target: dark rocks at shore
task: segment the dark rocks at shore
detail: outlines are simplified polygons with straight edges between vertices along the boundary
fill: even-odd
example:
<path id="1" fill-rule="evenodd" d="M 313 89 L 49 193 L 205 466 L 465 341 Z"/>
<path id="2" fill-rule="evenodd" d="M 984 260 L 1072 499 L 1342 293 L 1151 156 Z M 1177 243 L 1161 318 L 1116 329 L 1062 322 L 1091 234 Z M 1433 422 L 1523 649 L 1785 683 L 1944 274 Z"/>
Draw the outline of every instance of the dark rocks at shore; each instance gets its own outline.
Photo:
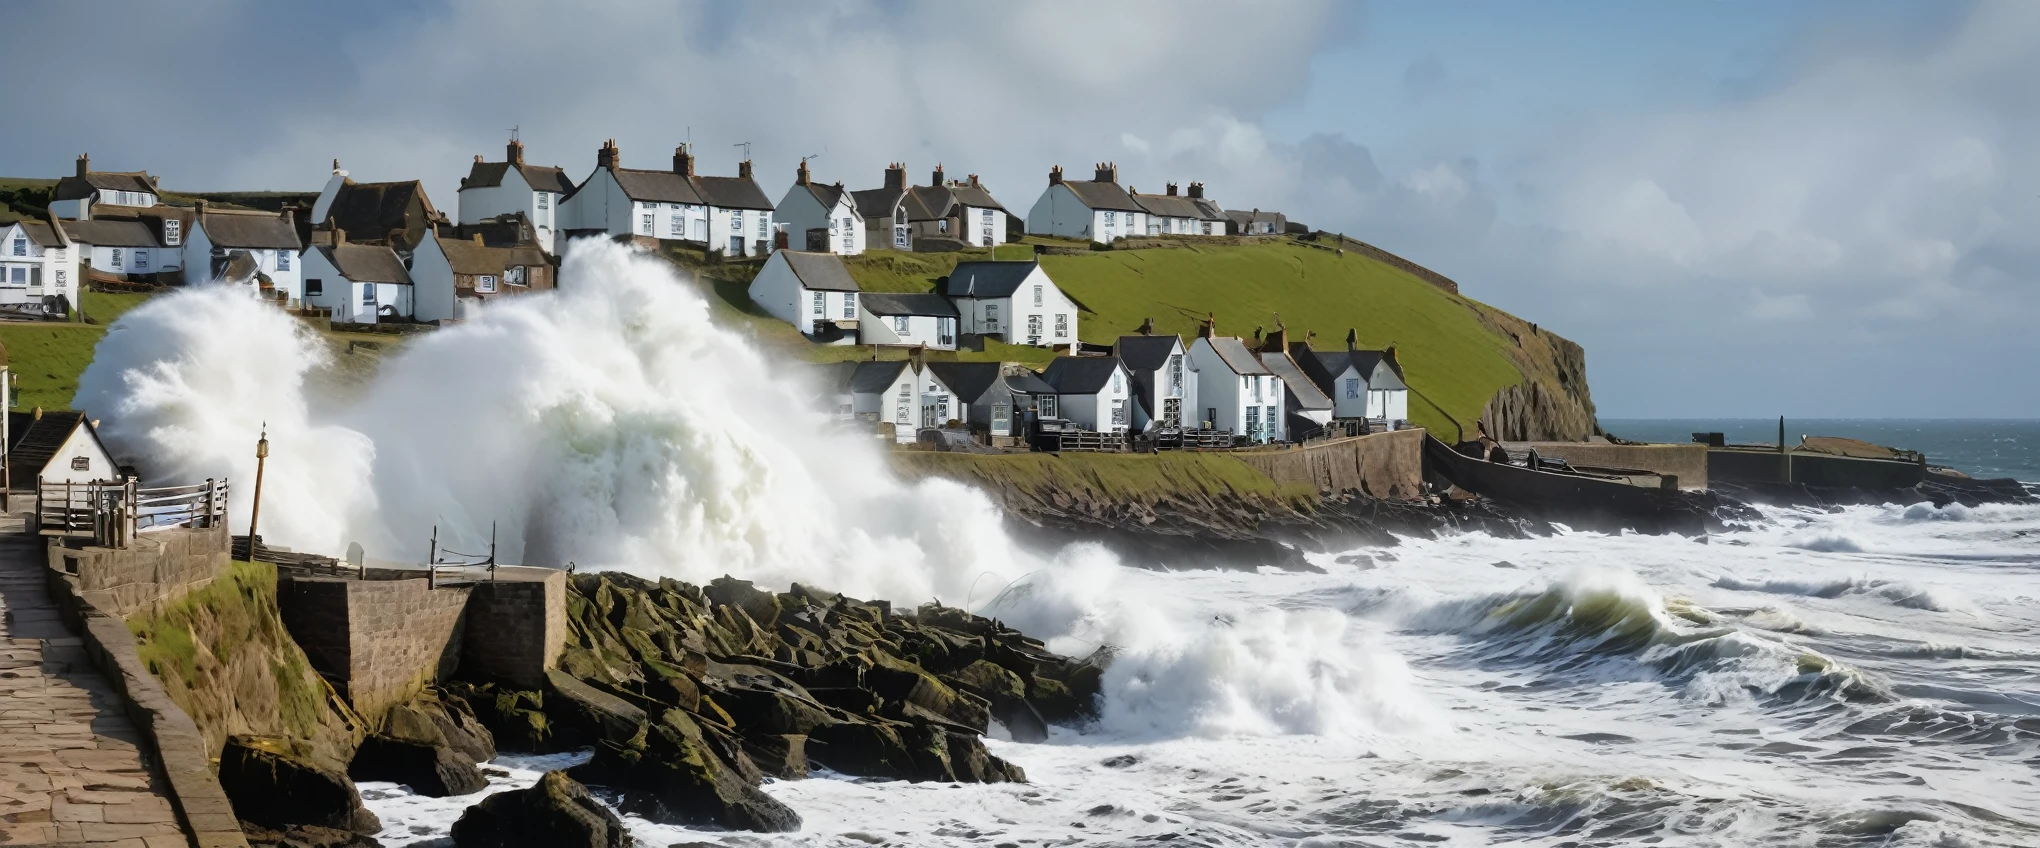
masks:
<path id="1" fill-rule="evenodd" d="M 622 821 L 590 795 L 587 789 L 560 771 L 550 771 L 528 789 L 498 793 L 467 809 L 450 830 L 453 844 L 462 848 L 628 848 L 634 844 Z"/>
<path id="2" fill-rule="evenodd" d="M 450 748 L 377 734 L 364 740 L 349 767 L 349 776 L 355 780 L 394 782 L 408 786 L 416 793 L 428 797 L 445 797 L 469 794 L 487 787 L 487 781 L 472 758 Z"/>
<path id="3" fill-rule="evenodd" d="M 2015 479 L 1978 479 L 1944 469 L 1930 469 L 1920 484 L 1903 488 L 1822 487 L 1795 483 L 1731 482 L 1717 481 L 1712 486 L 1723 495 L 1751 503 L 1831 509 L 1845 506 L 1930 503 L 1939 508 L 1957 504 L 1970 507 L 1996 503 L 2028 503 L 2040 498 L 2040 494 Z"/>
<path id="4" fill-rule="evenodd" d="M 351 831 L 313 826 L 294 826 L 281 830 L 274 830 L 243 822 L 242 827 L 243 835 L 252 848 L 381 848 L 382 842 L 372 837 Z"/>
<path id="5" fill-rule="evenodd" d="M 229 738 L 221 754 L 217 779 L 240 820 L 269 830 L 286 831 L 299 825 L 371 835 L 380 830 L 380 822 L 364 805 L 355 787 L 338 765 L 326 763 L 295 749 L 288 740 L 246 736 Z"/>
<path id="6" fill-rule="evenodd" d="M 765 777 L 800 779 L 818 765 L 851 776 L 918 781 L 989 782 L 1025 781 L 1023 770 L 990 754 L 981 737 L 997 719 L 1022 740 L 1045 740 L 1049 723 L 1081 720 L 1092 714 L 1109 651 L 1081 661 L 1048 652 L 1042 644 L 992 620 L 934 604 L 909 612 L 797 585 L 778 594 L 726 576 L 703 586 L 603 572 L 570 579 L 568 647 L 543 690 L 517 690 L 490 683 L 456 682 L 445 690 L 467 706 L 500 746 L 536 752 L 592 747 L 595 756 L 572 773 L 577 780 L 619 792 L 622 810 L 665 823 L 761 831 L 797 830 L 799 816 L 757 788 Z"/>

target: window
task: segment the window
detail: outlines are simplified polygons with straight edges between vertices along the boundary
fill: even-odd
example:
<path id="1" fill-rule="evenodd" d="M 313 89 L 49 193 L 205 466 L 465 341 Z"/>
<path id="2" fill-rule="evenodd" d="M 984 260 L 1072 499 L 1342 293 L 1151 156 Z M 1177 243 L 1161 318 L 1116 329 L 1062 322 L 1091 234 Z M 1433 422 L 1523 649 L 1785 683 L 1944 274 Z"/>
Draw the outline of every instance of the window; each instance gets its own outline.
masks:
<path id="1" fill-rule="evenodd" d="M 894 236 L 895 246 L 898 248 L 904 248 L 908 246 L 909 240 L 907 227 L 903 226 L 896 226 Z"/>
<path id="2" fill-rule="evenodd" d="M 14 266 L 10 269 L 9 282 L 18 285 L 26 285 L 27 281 L 27 269 L 23 266 Z"/>
<path id="3" fill-rule="evenodd" d="M 856 318 L 856 293 L 852 292 L 845 292 L 843 298 L 843 319 L 850 320 Z"/>
<path id="4" fill-rule="evenodd" d="M 943 346 L 950 346 L 955 343 L 954 332 L 954 319 L 946 317 L 937 317 L 937 344 Z"/>
<path id="5" fill-rule="evenodd" d="M 136 250 L 133 254 L 133 264 L 134 270 L 145 272 L 149 270 L 149 255 L 147 249 Z"/>
<path id="6" fill-rule="evenodd" d="M 85 456 L 78 456 L 71 459 L 71 469 L 75 471 L 90 471 L 90 458 Z"/>
<path id="7" fill-rule="evenodd" d="M 1003 435 L 1010 431 L 1010 425 L 1011 409 L 1010 405 L 1002 403 L 992 404 L 991 413 L 991 428 L 993 433 Z"/>
<path id="8" fill-rule="evenodd" d="M 179 246 L 181 242 L 181 221 L 176 219 L 164 219 L 163 224 L 163 235 L 166 246 Z"/>
<path id="9" fill-rule="evenodd" d="M 811 296 L 811 304 L 812 314 L 816 317 L 822 317 L 825 313 L 825 294 L 822 292 L 813 292 Z"/>
<path id="10" fill-rule="evenodd" d="M 1033 288 L 1033 305 L 1036 307 L 1042 307 L 1044 300 L 1044 285 L 1035 285 Z"/>
<path id="11" fill-rule="evenodd" d="M 506 268 L 503 281 L 507 284 L 521 286 L 527 285 L 528 271 L 527 266 L 511 266 Z"/>
<path id="12" fill-rule="evenodd" d="M 497 277 L 494 275 L 480 275 L 477 280 L 476 291 L 486 293 L 495 292 L 497 288 Z"/>
<path id="13" fill-rule="evenodd" d="M 1115 428 L 1125 428 L 1128 424 L 1127 400 L 1115 400 L 1112 405 L 1111 422 Z"/>
<path id="14" fill-rule="evenodd" d="M 896 403 L 896 424 L 907 424 L 911 422 L 912 398 L 912 384 L 901 384 Z"/>
<path id="15" fill-rule="evenodd" d="M 1116 213 L 1112 211 L 1107 211 L 1103 213 L 1104 219 L 1104 227 L 1108 229 L 1112 228 L 1116 226 Z"/>
<path id="16" fill-rule="evenodd" d="M 998 304 L 986 304 L 985 311 L 986 332 L 996 333 L 999 332 L 999 325 Z"/>
<path id="17" fill-rule="evenodd" d="M 67 270 L 57 270 L 55 273 L 55 287 L 59 289 L 67 288 L 68 283 Z"/>
<path id="18" fill-rule="evenodd" d="M 1041 395 L 1038 400 L 1039 416 L 1046 418 L 1052 418 L 1057 417 L 1057 395 Z"/>
<path id="19" fill-rule="evenodd" d="M 376 286 L 372 284 L 363 285 L 361 303 L 365 306 L 373 306 L 377 303 L 376 296 Z"/>
<path id="20" fill-rule="evenodd" d="M 670 218 L 669 227 L 669 235 L 674 238 L 683 238 L 685 233 L 685 218 L 677 214 Z"/>
<path id="21" fill-rule="evenodd" d="M 1055 337 L 1059 339 L 1067 338 L 1069 335 L 1068 320 L 1068 314 L 1057 314 L 1055 317 Z"/>
<path id="22" fill-rule="evenodd" d="M 1360 398 L 1359 391 L 1360 380 L 1356 378 L 1349 378 L 1345 380 L 1345 397 L 1348 399 L 1356 399 Z"/>
<path id="23" fill-rule="evenodd" d="M 28 240 L 24 237 L 18 236 L 13 240 L 12 247 L 12 255 L 17 256 L 28 256 Z"/>
<path id="24" fill-rule="evenodd" d="M 945 234 L 949 232 L 949 220 L 945 218 L 938 221 L 938 231 Z"/>
<path id="25" fill-rule="evenodd" d="M 1116 371 L 1112 374 L 1111 386 L 1111 390 L 1115 393 L 1124 391 L 1123 373 Z"/>
<path id="26" fill-rule="evenodd" d="M 110 251 L 110 264 L 113 269 L 123 269 L 123 250 L 120 248 L 112 248 Z"/>
<path id="27" fill-rule="evenodd" d="M 903 336 L 909 333 L 910 320 L 910 316 L 895 316 L 893 320 L 896 333 Z"/>
<path id="28" fill-rule="evenodd" d="M 550 194 L 546 192 L 536 192 L 536 208 L 539 210 L 545 210 L 549 209 L 550 203 Z"/>
<path id="29" fill-rule="evenodd" d="M 1203 222 L 1201 226 L 1201 235 L 1212 235 L 1212 226 L 1210 222 Z"/>
<path id="30" fill-rule="evenodd" d="M 649 213 L 645 213 L 640 216 L 640 232 L 644 235 L 652 235 L 653 231 L 653 214 Z"/>
<path id="31" fill-rule="evenodd" d="M 304 283 L 304 295 L 307 297 L 315 297 L 323 295 L 323 280 L 320 278 L 307 279 Z"/>
<path id="32" fill-rule="evenodd" d="M 279 250 L 276 255 L 275 262 L 275 268 L 279 271 L 286 271 L 291 269 L 291 255 L 289 251 L 285 250 Z"/>
<path id="33" fill-rule="evenodd" d="M 683 208 L 682 204 L 678 203 L 667 203 L 667 208 L 672 211 L 681 211 Z"/>
<path id="34" fill-rule="evenodd" d="M 762 240 L 769 237 L 769 221 L 766 213 L 760 212 L 755 215 L 757 224 L 756 227 L 756 235 L 758 239 Z"/>
<path id="35" fill-rule="evenodd" d="M 1042 331 L 1042 316 L 1038 314 L 1032 314 L 1028 316 L 1028 333 L 1027 344 L 1038 344 Z"/>
<path id="36" fill-rule="evenodd" d="M 1245 408 L 1246 420 L 1244 429 L 1247 436 L 1252 437 L 1259 435 L 1260 430 L 1260 415 L 1261 407 L 1249 405 Z"/>
<path id="37" fill-rule="evenodd" d="M 1168 366 L 1172 393 L 1181 393 L 1183 386 L 1182 355 L 1171 355 Z"/>
<path id="38" fill-rule="evenodd" d="M 1264 382 L 1262 376 L 1254 376 L 1252 379 L 1252 388 L 1254 399 L 1258 401 L 1263 399 L 1264 387 Z"/>

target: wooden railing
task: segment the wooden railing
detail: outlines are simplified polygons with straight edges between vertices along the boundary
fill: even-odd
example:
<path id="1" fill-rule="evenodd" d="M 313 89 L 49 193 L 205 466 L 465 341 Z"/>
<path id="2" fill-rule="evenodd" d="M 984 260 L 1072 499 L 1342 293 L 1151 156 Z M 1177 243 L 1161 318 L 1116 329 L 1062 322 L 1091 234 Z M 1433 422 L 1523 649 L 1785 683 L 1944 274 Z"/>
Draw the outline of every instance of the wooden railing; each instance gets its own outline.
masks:
<path id="1" fill-rule="evenodd" d="M 226 521 L 229 488 L 226 479 L 208 479 L 204 483 L 181 486 L 142 488 L 133 477 L 117 482 L 52 482 L 38 479 L 37 516 L 42 535 L 89 539 L 103 547 L 125 547 L 139 534 L 178 527 L 209 528 Z"/>

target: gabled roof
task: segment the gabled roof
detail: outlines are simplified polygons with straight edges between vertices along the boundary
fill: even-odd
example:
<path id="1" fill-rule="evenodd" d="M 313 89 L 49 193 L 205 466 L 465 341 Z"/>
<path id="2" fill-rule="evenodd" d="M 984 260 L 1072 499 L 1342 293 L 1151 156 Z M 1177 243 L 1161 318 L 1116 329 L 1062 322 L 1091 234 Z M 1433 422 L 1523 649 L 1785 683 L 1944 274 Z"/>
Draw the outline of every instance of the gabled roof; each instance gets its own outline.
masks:
<path id="1" fill-rule="evenodd" d="M 840 256 L 832 253 L 781 250 L 775 252 L 774 256 L 783 257 L 803 288 L 810 291 L 828 291 L 855 292 L 859 290 L 855 281 L 849 274 Z"/>
<path id="2" fill-rule="evenodd" d="M 998 298 L 1011 296 L 1039 265 L 1038 260 L 1021 261 L 977 261 L 959 262 L 945 281 L 944 293 L 952 297 Z"/>
<path id="3" fill-rule="evenodd" d="M 55 187 L 52 200 L 85 199 L 100 190 L 158 193 L 157 179 L 144 171 L 132 172 L 103 172 L 93 171 L 81 177 L 75 175 L 61 178 Z"/>
<path id="4" fill-rule="evenodd" d="M 1137 194 L 1130 195 L 1150 214 L 1162 217 L 1215 221 L 1225 221 L 1224 213 L 1214 202 L 1201 198 L 1192 198 L 1180 195 Z"/>
<path id="5" fill-rule="evenodd" d="M 27 237 L 43 248 L 64 247 L 68 244 L 55 228 L 49 222 L 24 220 L 8 226 L 20 226 Z"/>
<path id="6" fill-rule="evenodd" d="M 518 265 L 539 266 L 548 264 L 543 252 L 535 246 L 505 247 L 490 247 L 470 239 L 438 238 L 439 245 L 454 273 L 464 275 L 502 275 L 507 268 Z"/>
<path id="7" fill-rule="evenodd" d="M 994 386 L 1000 383 L 1001 364 L 993 362 L 929 362 L 925 367 L 930 371 L 964 403 L 974 403 Z"/>
<path id="8" fill-rule="evenodd" d="M 695 191 L 708 205 L 729 209 L 773 210 L 773 205 L 751 177 L 694 176 L 692 180 Z"/>
<path id="9" fill-rule="evenodd" d="M 402 261 L 391 248 L 385 245 L 342 244 L 333 246 L 319 246 L 315 248 L 341 275 L 353 282 L 364 282 L 409 284 L 413 282 Z"/>
<path id="10" fill-rule="evenodd" d="M 1058 356 L 1042 373 L 1041 378 L 1059 394 L 1096 394 L 1106 389 L 1114 372 L 1123 366 L 1121 360 L 1115 356 L 1096 357 Z"/>
<path id="11" fill-rule="evenodd" d="M 1259 357 L 1264 366 L 1276 377 L 1282 380 L 1290 400 L 1292 409 L 1309 410 L 1320 410 L 1331 409 L 1333 405 L 1331 398 L 1314 383 L 1288 354 L 1280 352 L 1262 352 Z"/>
<path id="12" fill-rule="evenodd" d="M 873 219 L 891 216 L 900 203 L 906 189 L 886 187 L 875 189 L 852 191 L 851 195 L 859 215 L 867 219 Z"/>
<path id="13" fill-rule="evenodd" d="M 805 185 L 797 185 L 796 189 L 805 188 L 815 200 L 821 205 L 824 210 L 831 210 L 848 195 L 841 184 L 826 185 L 811 182 Z M 854 199 L 850 206 L 855 209 Z"/>
<path id="14" fill-rule="evenodd" d="M 224 248 L 263 249 L 299 249 L 301 244 L 297 230 L 290 217 L 282 213 L 254 211 L 207 209 L 198 215 L 199 226 L 203 228 L 213 246 Z"/>
<path id="15" fill-rule="evenodd" d="M 1283 216 L 1279 213 L 1266 210 L 1225 210 L 1224 215 L 1233 221 L 1241 224 L 1264 223 L 1284 223 Z"/>
<path id="16" fill-rule="evenodd" d="M 990 208 L 1007 211 L 1003 205 L 996 201 L 982 185 L 973 185 L 969 183 L 953 183 L 947 186 L 951 194 L 953 203 L 976 208 Z"/>
<path id="17" fill-rule="evenodd" d="M 1340 350 L 1336 351 L 1310 351 L 1323 370 L 1327 380 L 1335 379 L 1349 367 L 1356 368 L 1363 378 L 1369 378 L 1384 359 L 1386 352 L 1378 350 Z M 1405 378 L 1399 363 L 1392 359 L 1388 359 L 1390 369 L 1400 380 Z"/>
<path id="18" fill-rule="evenodd" d="M 876 315 L 893 316 L 911 316 L 960 317 L 952 301 L 941 295 L 932 293 L 886 293 L 866 292 L 859 296 L 859 308 Z"/>
<path id="19" fill-rule="evenodd" d="M 899 378 L 901 371 L 910 365 L 906 360 L 861 361 L 850 381 L 850 391 L 857 394 L 874 394 L 887 392 Z"/>
<path id="20" fill-rule="evenodd" d="M 43 411 L 39 419 L 33 412 L 8 412 L 9 434 L 13 441 L 9 448 L 9 461 L 15 465 L 15 473 L 9 476 L 12 487 L 32 489 L 52 458 L 70 438 L 73 432 L 82 427 L 103 454 L 107 450 L 83 412 L 73 411 Z M 101 469 L 99 477 L 111 479 L 116 468 Z"/>
<path id="21" fill-rule="evenodd" d="M 512 168 L 516 168 L 529 186 L 535 191 L 557 192 L 564 194 L 573 191 L 572 181 L 560 167 L 525 165 L 509 162 L 477 162 L 473 163 L 469 176 L 461 181 L 461 189 L 501 186 L 504 175 Z"/>
<path id="22" fill-rule="evenodd" d="M 610 171 L 626 196 L 636 201 L 703 205 L 704 201 L 693 183 L 686 175 L 670 171 L 611 168 Z"/>
<path id="23" fill-rule="evenodd" d="M 138 220 L 110 220 L 93 219 L 67 221 L 64 225 L 66 233 L 75 241 L 97 246 L 110 247 L 155 247 L 161 244 L 155 231 L 148 225 Z"/>
<path id="24" fill-rule="evenodd" d="M 1126 365 L 1131 372 L 1156 371 L 1166 366 L 1168 358 L 1181 342 L 1177 335 L 1135 335 L 1123 335 L 1115 341 L 1114 352 Z"/>
<path id="25" fill-rule="evenodd" d="M 1238 375 L 1265 375 L 1271 373 L 1261 362 L 1258 356 L 1238 337 L 1223 337 L 1215 336 L 1206 339 L 1225 365 Z"/>
<path id="26" fill-rule="evenodd" d="M 1070 189 L 1086 206 L 1095 210 L 1137 211 L 1145 211 L 1142 206 L 1117 183 L 1110 182 L 1065 180 L 1062 184 Z"/>
<path id="27" fill-rule="evenodd" d="M 382 241 L 394 231 L 404 231 L 408 238 L 419 235 L 432 224 L 437 214 L 420 181 L 361 183 L 346 178 L 337 191 L 327 211 L 326 221 L 341 227 L 354 241 Z"/>
<path id="28" fill-rule="evenodd" d="M 1017 374 L 1009 374 L 1003 379 L 1011 390 L 1017 393 L 1033 395 L 1055 394 L 1054 387 L 1045 382 L 1036 374 L 1030 371 L 1024 371 Z"/>

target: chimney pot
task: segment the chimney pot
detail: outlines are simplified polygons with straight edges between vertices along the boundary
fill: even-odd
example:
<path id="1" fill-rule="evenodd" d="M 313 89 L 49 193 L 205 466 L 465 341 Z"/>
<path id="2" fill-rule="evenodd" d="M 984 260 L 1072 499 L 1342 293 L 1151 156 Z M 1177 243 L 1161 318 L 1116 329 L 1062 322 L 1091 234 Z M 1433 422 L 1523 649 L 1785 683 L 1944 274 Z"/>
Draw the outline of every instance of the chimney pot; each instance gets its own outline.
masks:
<path id="1" fill-rule="evenodd" d="M 968 179 L 969 184 L 973 187 L 981 187 L 978 174 L 969 174 Z"/>
<path id="2" fill-rule="evenodd" d="M 1063 175 L 1063 170 L 1059 164 L 1052 167 L 1049 176 L 1049 183 L 1052 185 L 1062 184 L 1064 180 Z"/>
<path id="3" fill-rule="evenodd" d="M 511 165 L 521 167 L 524 161 L 524 148 L 520 140 L 513 138 L 506 145 L 507 160 Z"/>
<path id="4" fill-rule="evenodd" d="M 597 166 L 601 168 L 614 168 L 621 167 L 620 156 L 620 151 L 613 139 L 605 140 L 604 145 L 598 149 Z"/>
<path id="5" fill-rule="evenodd" d="M 474 163 L 482 163 L 484 159 L 483 155 L 479 154 L 474 154 Z"/>
<path id="6" fill-rule="evenodd" d="M 806 159 L 802 159 L 797 170 L 796 184 L 803 186 L 810 185 L 811 178 Z"/>
<path id="7" fill-rule="evenodd" d="M 1171 197 L 1178 196 L 1178 184 L 1172 181 L 1166 184 L 1166 195 Z"/>
<path id="8" fill-rule="evenodd" d="M 904 163 L 890 163 L 885 173 L 885 187 L 892 189 L 905 189 L 906 183 Z"/>
<path id="9" fill-rule="evenodd" d="M 685 176 L 694 176 L 694 162 L 688 144 L 676 146 L 673 158 L 673 172 Z"/>
<path id="10" fill-rule="evenodd" d="M 1107 183 L 1116 183 L 1116 164 L 1112 163 L 1101 163 L 1097 165 L 1094 177 L 1095 181 Z"/>
<path id="11" fill-rule="evenodd" d="M 76 176 L 81 178 L 87 176 L 90 170 L 89 154 L 81 154 L 77 157 L 76 164 Z"/>
<path id="12" fill-rule="evenodd" d="M 945 173 L 942 165 L 939 163 L 932 172 L 931 185 L 940 187 L 945 184 Z"/>
<path id="13" fill-rule="evenodd" d="M 1204 196 L 1204 185 L 1200 182 L 1192 182 L 1188 188 L 1188 196 L 1193 199 L 1202 199 Z"/>
<path id="14" fill-rule="evenodd" d="M 747 179 L 752 178 L 753 173 L 751 160 L 747 159 L 739 162 L 738 174 L 740 178 Z"/>

